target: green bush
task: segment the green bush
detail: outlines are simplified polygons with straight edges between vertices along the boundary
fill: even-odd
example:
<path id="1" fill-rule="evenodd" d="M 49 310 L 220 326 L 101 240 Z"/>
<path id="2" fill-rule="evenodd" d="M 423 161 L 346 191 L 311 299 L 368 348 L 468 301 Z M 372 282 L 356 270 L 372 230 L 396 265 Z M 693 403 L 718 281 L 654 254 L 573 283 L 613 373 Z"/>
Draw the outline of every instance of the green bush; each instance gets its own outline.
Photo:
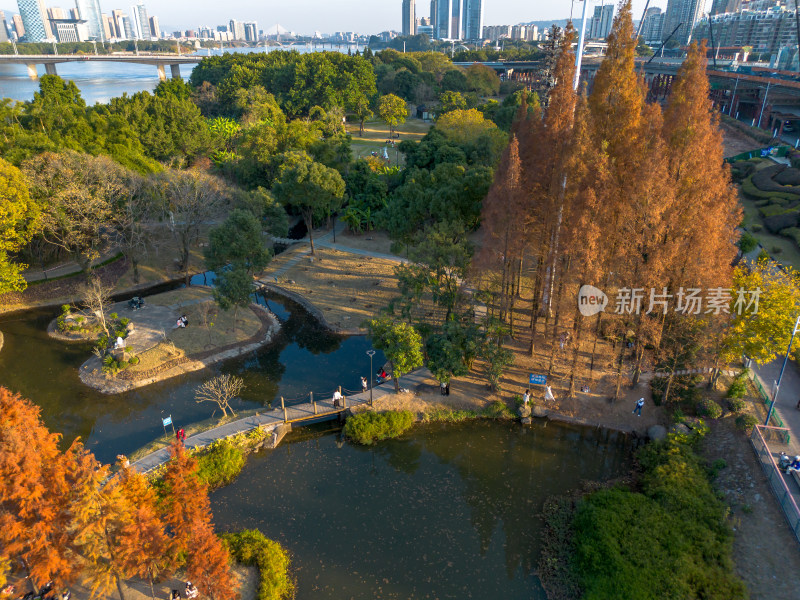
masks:
<path id="1" fill-rule="evenodd" d="M 739 398 L 729 398 L 727 402 L 728 408 L 731 413 L 738 414 L 742 413 L 746 408 L 746 402 Z"/>
<path id="2" fill-rule="evenodd" d="M 743 254 L 747 254 L 755 249 L 758 245 L 758 241 L 751 233 L 745 232 L 741 237 L 738 242 L 739 248 Z"/>
<path id="3" fill-rule="evenodd" d="M 763 230 L 763 226 L 760 224 L 754 224 L 751 226 L 751 230 L 754 232 L 760 232 Z"/>
<path id="4" fill-rule="evenodd" d="M 709 398 L 703 398 L 697 405 L 697 414 L 701 416 L 706 416 L 713 419 L 716 419 L 722 416 L 723 412 L 722 407 L 715 401 Z"/>
<path id="5" fill-rule="evenodd" d="M 140 361 L 139 357 L 135 356 L 132 356 L 129 362 L 130 365 L 135 365 L 139 364 Z"/>
<path id="6" fill-rule="evenodd" d="M 482 409 L 480 413 L 483 417 L 491 419 L 510 419 L 514 418 L 514 414 L 503 401 L 496 400 Z"/>
<path id="7" fill-rule="evenodd" d="M 68 304 L 62 304 L 61 307 L 62 314 L 69 314 L 71 310 L 71 306 Z"/>
<path id="8" fill-rule="evenodd" d="M 401 435 L 413 425 L 414 417 L 410 411 L 396 411 L 378 412 L 366 411 L 358 413 L 347 419 L 344 430 L 346 436 L 357 443 L 365 445 L 370 445 L 378 441 L 397 437 Z"/>
<path id="9" fill-rule="evenodd" d="M 230 484 L 240 473 L 245 463 L 245 459 L 243 451 L 226 438 L 214 442 L 198 454 L 198 477 L 212 489 Z"/>
<path id="10" fill-rule="evenodd" d="M 256 566 L 259 570 L 258 600 L 289 600 L 295 597 L 295 585 L 289 573 L 290 558 L 288 554 L 279 543 L 268 539 L 259 530 L 245 530 L 234 534 L 227 533 L 220 536 L 226 544 L 231 554 L 238 562 L 250 566 Z"/>
<path id="11" fill-rule="evenodd" d="M 786 208 L 781 202 L 775 202 L 762 207 L 758 209 L 762 217 L 767 217 L 774 216 L 791 212 L 791 209 Z"/>
<path id="12" fill-rule="evenodd" d="M 121 327 L 126 328 L 130 322 L 130 319 L 128 318 L 124 318 L 120 319 L 119 323 Z"/>
<path id="13" fill-rule="evenodd" d="M 600 490 L 583 497 L 573 510 L 573 503 L 563 503 L 558 518 L 545 514 L 548 532 L 560 534 L 544 548 L 540 572 L 555 574 L 557 589 L 581 589 L 580 597 L 588 599 L 641 600 L 645 599 L 676 600 L 695 598 L 737 600 L 747 598 L 746 586 L 735 574 L 732 556 L 733 535 L 727 520 L 727 508 L 716 495 L 709 481 L 709 472 L 693 450 L 691 443 L 677 436 L 670 436 L 666 441 L 647 444 L 638 454 L 642 472 L 637 491 L 621 487 Z M 570 546 L 571 552 L 564 554 L 562 540 Z M 549 565 L 560 560 L 561 564 L 556 571 Z M 545 581 L 549 590 L 552 582 Z"/>
<path id="14" fill-rule="evenodd" d="M 750 432 L 753 428 L 759 421 L 754 415 L 748 414 L 743 414 L 736 417 L 735 423 L 736 427 L 741 430 L 748 432 Z"/>
<path id="15" fill-rule="evenodd" d="M 732 383 L 728 389 L 726 396 L 728 398 L 737 399 L 745 397 L 747 390 L 747 386 L 745 378 L 738 376 Z"/>
<path id="16" fill-rule="evenodd" d="M 756 200 L 761 199 L 776 200 L 781 199 L 789 201 L 797 200 L 799 195 L 776 191 L 763 191 L 754 185 L 751 176 L 743 180 L 741 186 L 742 192 L 747 196 Z"/>

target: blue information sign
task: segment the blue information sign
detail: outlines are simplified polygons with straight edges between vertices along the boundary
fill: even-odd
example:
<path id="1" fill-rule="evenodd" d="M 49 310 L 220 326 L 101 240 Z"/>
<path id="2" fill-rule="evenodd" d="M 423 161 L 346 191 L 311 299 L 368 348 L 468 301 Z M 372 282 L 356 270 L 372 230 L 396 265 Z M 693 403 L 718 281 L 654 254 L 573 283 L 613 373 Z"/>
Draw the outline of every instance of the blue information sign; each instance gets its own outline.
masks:
<path id="1" fill-rule="evenodd" d="M 546 385 L 546 381 L 547 379 L 546 375 L 530 374 L 529 379 L 529 383 L 532 385 Z"/>
<path id="2" fill-rule="evenodd" d="M 170 416 L 166 418 L 162 418 L 163 427 L 165 427 L 172 424 L 172 420 L 171 416 Z"/>

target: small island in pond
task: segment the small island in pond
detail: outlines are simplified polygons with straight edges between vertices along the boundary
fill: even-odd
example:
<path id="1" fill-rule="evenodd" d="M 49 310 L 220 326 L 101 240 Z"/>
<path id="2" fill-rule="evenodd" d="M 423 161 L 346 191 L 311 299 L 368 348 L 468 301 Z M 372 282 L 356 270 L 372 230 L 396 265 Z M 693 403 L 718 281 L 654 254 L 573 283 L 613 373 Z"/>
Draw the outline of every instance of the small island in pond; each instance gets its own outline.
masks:
<path id="1" fill-rule="evenodd" d="M 92 301 L 91 292 L 86 296 L 83 310 L 64 305 L 62 315 L 53 321 L 48 329 L 51 336 L 65 340 L 94 342 L 93 354 L 80 368 L 80 378 L 86 384 L 105 393 L 120 393 L 203 368 L 213 363 L 251 351 L 270 342 L 281 325 L 267 308 L 254 304 L 242 308 L 224 311 L 214 301 L 211 289 L 203 286 L 194 286 L 143 298 L 143 302 L 130 301 L 114 303 Z"/>

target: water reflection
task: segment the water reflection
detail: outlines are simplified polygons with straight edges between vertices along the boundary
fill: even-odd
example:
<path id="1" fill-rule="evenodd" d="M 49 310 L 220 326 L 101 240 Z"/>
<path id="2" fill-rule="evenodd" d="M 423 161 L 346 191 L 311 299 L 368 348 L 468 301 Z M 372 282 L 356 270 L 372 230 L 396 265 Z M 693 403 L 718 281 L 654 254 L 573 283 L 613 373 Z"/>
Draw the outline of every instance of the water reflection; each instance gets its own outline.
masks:
<path id="1" fill-rule="evenodd" d="M 177 427 L 210 418 L 209 404 L 196 404 L 193 395 L 198 385 L 213 373 L 235 373 L 244 378 L 246 387 L 241 400 L 235 403 L 234 410 L 267 407 L 282 395 L 288 402 L 304 400 L 311 390 L 318 399 L 330 397 L 338 384 L 349 389 L 359 389 L 361 376 L 368 373 L 369 362 L 365 352 L 371 346 L 365 337 L 344 337 L 330 334 L 298 304 L 277 296 L 267 296 L 262 298 L 283 322 L 281 331 L 273 343 L 257 351 L 212 367 L 124 394 L 108 396 L 87 388 L 78 378 L 78 368 L 90 354 L 90 346 L 83 344 L 68 344 L 48 338 L 45 331 L 50 320 L 56 316 L 58 309 L 43 309 L 8 315 L 0 319 L 0 330 L 5 334 L 5 345 L 0 354 L 0 384 L 21 393 L 41 406 L 44 420 L 49 429 L 62 433 L 67 444 L 80 435 L 101 461 L 113 461 L 118 453 L 129 453 L 163 433 L 160 418 L 171 414 Z"/>
<path id="2" fill-rule="evenodd" d="M 299 580 L 298 598 L 546 598 L 533 572 L 539 556 L 541 524 L 537 516 L 546 497 L 576 488 L 580 479 L 606 479 L 622 474 L 629 464 L 628 440 L 589 429 L 538 423 L 528 429 L 512 423 L 474 422 L 465 424 L 421 426 L 405 439 L 387 442 L 370 449 L 342 444 L 336 431 L 324 435 L 306 430 L 291 434 L 287 443 L 271 453 L 252 456 L 239 480 L 211 495 L 216 523 L 220 529 L 257 528 L 289 547 Z"/>

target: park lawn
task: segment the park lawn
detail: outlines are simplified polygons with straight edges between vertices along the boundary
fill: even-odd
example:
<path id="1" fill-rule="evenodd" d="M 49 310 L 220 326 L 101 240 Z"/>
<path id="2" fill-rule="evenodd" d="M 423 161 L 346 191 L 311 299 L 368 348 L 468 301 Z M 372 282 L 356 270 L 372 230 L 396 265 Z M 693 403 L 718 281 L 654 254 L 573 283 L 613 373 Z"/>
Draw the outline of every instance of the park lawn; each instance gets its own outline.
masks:
<path id="1" fill-rule="evenodd" d="M 211 300 L 204 302 L 196 303 L 183 307 L 180 312 L 186 315 L 190 325 L 186 328 L 179 328 L 168 331 L 167 337 L 177 348 L 189 356 L 202 352 L 246 341 L 258 333 L 263 323 L 250 307 L 235 310 L 223 311 Z M 236 319 L 234 326 L 234 314 Z"/>
<path id="2" fill-rule="evenodd" d="M 385 146 L 389 157 L 389 166 L 404 166 L 404 157 L 396 147 L 387 146 L 386 142 L 389 138 L 389 126 L 380 120 L 365 121 L 364 136 L 360 135 L 360 130 L 358 122 L 347 122 L 347 131 L 352 137 L 351 148 L 355 159 L 370 156 L 370 152 L 377 151 L 382 155 L 382 151 Z M 416 118 L 411 118 L 396 128 L 396 132 L 400 134 L 400 138 L 395 140 L 396 144 L 404 140 L 420 141 L 426 135 L 432 124 Z"/>
<path id="3" fill-rule="evenodd" d="M 310 261 L 310 256 L 304 257 L 279 277 L 278 286 L 301 295 L 322 311 L 327 322 L 333 326 L 344 329 L 363 328 L 367 320 L 377 317 L 395 299 L 399 297 L 397 276 L 394 271 L 399 261 L 365 256 L 338 250 L 318 248 L 314 260 Z M 270 273 L 281 268 L 287 262 L 306 249 L 307 245 L 298 245 L 273 260 L 264 276 L 266 280 L 273 281 Z M 436 318 L 437 314 L 431 301 L 424 299 L 417 307 L 415 313 L 421 318 Z"/>
<path id="4" fill-rule="evenodd" d="M 213 297 L 210 288 L 199 286 L 190 286 L 151 296 L 146 297 L 146 302 L 154 305 L 163 306 L 177 310 L 187 305 L 209 300 Z"/>

